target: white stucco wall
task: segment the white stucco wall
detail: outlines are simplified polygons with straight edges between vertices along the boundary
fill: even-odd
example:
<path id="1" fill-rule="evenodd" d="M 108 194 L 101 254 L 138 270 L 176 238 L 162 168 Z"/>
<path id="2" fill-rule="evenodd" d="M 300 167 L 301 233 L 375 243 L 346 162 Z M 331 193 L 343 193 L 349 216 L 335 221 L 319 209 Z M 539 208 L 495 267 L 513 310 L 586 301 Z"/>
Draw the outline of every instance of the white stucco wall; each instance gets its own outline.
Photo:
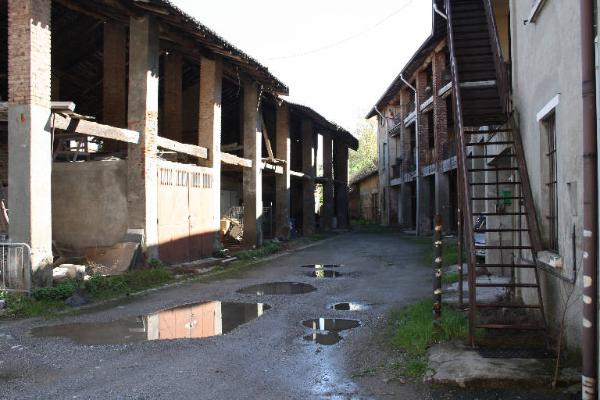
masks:
<path id="1" fill-rule="evenodd" d="M 574 258 L 580 271 L 582 259 L 581 241 L 582 225 L 582 122 L 580 22 L 579 2 L 569 0 L 555 0 L 547 2 L 535 22 L 524 25 L 523 21 L 528 19 L 531 9 L 531 1 L 511 0 L 512 67 L 514 102 L 520 116 L 520 126 L 534 199 L 543 236 L 548 224 L 544 210 L 547 193 L 543 173 L 545 158 L 541 141 L 544 133 L 536 115 L 558 94 L 559 102 L 555 109 L 557 150 L 559 252 L 564 264 L 563 275 L 571 278 Z M 540 272 L 547 317 L 553 329 L 558 325 L 566 295 L 573 289 L 572 285 L 543 271 Z M 578 346 L 581 332 L 581 273 L 573 295 L 573 304 L 568 308 L 566 336 L 569 345 Z M 576 256 L 572 250 L 572 231 L 574 225 L 576 232 Z M 525 301 L 538 301 L 523 290 Z M 531 281 L 532 277 L 522 273 L 522 281 Z"/>

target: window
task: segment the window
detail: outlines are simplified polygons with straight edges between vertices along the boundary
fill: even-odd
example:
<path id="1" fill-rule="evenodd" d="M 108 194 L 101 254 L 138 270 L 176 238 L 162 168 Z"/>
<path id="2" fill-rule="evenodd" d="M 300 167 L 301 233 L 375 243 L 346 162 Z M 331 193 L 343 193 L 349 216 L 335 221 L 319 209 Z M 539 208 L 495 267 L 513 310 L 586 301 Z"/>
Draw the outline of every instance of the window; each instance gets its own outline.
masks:
<path id="1" fill-rule="evenodd" d="M 547 243 L 548 249 L 558 253 L 559 248 L 558 243 L 558 202 L 557 175 L 556 119 L 554 112 L 542 121 L 544 127 L 546 139 L 545 167 L 546 171 L 545 175 L 546 179 L 545 183 L 548 195 L 546 209 L 546 217 L 548 225 L 547 236 Z"/>

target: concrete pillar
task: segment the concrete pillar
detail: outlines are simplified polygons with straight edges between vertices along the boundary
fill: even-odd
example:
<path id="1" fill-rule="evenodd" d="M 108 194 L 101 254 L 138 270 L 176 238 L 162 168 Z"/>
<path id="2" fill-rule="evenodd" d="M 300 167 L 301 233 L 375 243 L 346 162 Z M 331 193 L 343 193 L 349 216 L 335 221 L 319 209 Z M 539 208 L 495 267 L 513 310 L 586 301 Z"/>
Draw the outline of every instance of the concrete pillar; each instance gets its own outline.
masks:
<path id="1" fill-rule="evenodd" d="M 315 233 L 315 183 L 314 178 L 316 174 L 316 166 L 315 135 L 314 126 L 312 120 L 306 119 L 302 119 L 302 159 L 303 173 L 309 176 L 309 179 L 303 178 L 303 235 L 308 236 Z"/>
<path id="2" fill-rule="evenodd" d="M 286 240 L 290 238 L 291 229 L 290 224 L 290 195 L 291 187 L 290 172 L 291 150 L 289 105 L 284 103 L 277 108 L 276 117 L 276 158 L 285 161 L 283 174 L 276 174 L 275 180 L 276 190 L 276 237 Z"/>
<path id="3" fill-rule="evenodd" d="M 259 109 L 257 84 L 251 80 L 246 80 L 243 85 L 243 136 L 244 158 L 252 160 L 252 168 L 244 168 L 243 173 L 244 235 L 243 239 L 245 244 L 258 246 L 262 245 L 262 165 L 262 134 L 258 116 Z"/>
<path id="4" fill-rule="evenodd" d="M 337 224 L 338 228 L 347 228 L 349 223 L 348 216 L 348 148 L 346 144 L 340 141 L 334 141 L 334 179 L 336 180 L 335 189 L 335 197 Z"/>
<path id="5" fill-rule="evenodd" d="M 53 261 L 52 248 L 51 174 L 52 167 L 51 148 L 51 137 L 49 129 L 51 90 L 51 0 L 8 0 L 8 89 L 9 105 L 8 114 L 9 176 L 9 216 L 10 220 L 9 233 L 11 241 L 27 243 L 32 248 L 32 266 L 36 283 L 41 284 L 49 283 L 46 272 Z"/>
<path id="6" fill-rule="evenodd" d="M 220 224 L 221 212 L 220 207 L 221 195 L 221 141 L 222 93 L 222 63 L 221 59 L 212 59 L 202 58 L 200 68 L 199 120 L 198 139 L 198 145 L 208 148 L 208 160 L 200 162 L 204 165 L 212 169 L 213 177 L 211 194 L 212 198 L 211 204 L 213 209 L 213 222 L 212 227 L 215 233 L 213 247 L 215 251 L 221 250 L 220 231 Z"/>
<path id="7" fill-rule="evenodd" d="M 182 55 L 175 53 L 170 53 L 164 56 L 164 89 L 163 108 L 161 128 L 163 128 L 160 135 L 179 142 L 183 142 L 182 120 L 183 116 L 182 107 L 183 100 L 182 95 Z"/>
<path id="8" fill-rule="evenodd" d="M 323 204 L 321 220 L 322 226 L 325 229 L 332 229 L 334 206 L 334 183 L 333 179 L 332 138 L 330 134 L 323 134 L 323 175 L 326 179 L 323 185 Z"/>
<path id="9" fill-rule="evenodd" d="M 452 227 L 450 226 L 451 220 L 451 212 L 450 195 L 449 188 L 450 190 L 449 173 L 436 172 L 435 177 L 435 212 L 442 217 L 443 228 L 445 233 L 449 233 Z"/>
<path id="10" fill-rule="evenodd" d="M 127 28 L 123 25 L 109 20 L 104 23 L 103 81 L 103 122 L 105 124 L 117 127 L 127 127 Z"/>
<path id="11" fill-rule="evenodd" d="M 158 25 L 152 17 L 147 16 L 142 18 L 130 18 L 128 117 L 128 128 L 140 132 L 140 144 L 128 144 L 128 228 L 133 229 L 143 229 L 145 236 L 145 250 L 148 258 L 158 258 L 157 195 L 157 154 L 156 138 L 158 134 L 158 122 L 159 56 L 159 44 Z"/>

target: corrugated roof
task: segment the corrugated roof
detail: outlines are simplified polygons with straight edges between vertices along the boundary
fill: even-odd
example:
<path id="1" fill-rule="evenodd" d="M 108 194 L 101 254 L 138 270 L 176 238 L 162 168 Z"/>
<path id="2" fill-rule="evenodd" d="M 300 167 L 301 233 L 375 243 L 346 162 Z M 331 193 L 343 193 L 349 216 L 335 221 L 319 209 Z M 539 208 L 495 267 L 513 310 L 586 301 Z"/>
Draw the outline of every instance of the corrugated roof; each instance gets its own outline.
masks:
<path id="1" fill-rule="evenodd" d="M 378 175 L 378 170 L 377 166 L 373 166 L 373 167 L 363 169 L 363 170 L 358 172 L 351 177 L 350 176 L 349 185 L 354 185 L 374 175 Z"/>
<path id="2" fill-rule="evenodd" d="M 445 8 L 442 0 L 432 0 L 432 33 L 423 43 L 414 54 L 377 102 L 373 108 L 369 112 L 365 118 L 370 119 L 378 114 L 377 110 L 381 109 L 388 103 L 390 99 L 398 93 L 401 88 L 405 86 L 402 77 L 408 79 L 418 68 L 433 49 L 439 40 L 446 36 L 447 26 L 445 19 L 438 14 L 433 9 L 433 3 L 437 4 L 438 8 L 442 10 Z"/>

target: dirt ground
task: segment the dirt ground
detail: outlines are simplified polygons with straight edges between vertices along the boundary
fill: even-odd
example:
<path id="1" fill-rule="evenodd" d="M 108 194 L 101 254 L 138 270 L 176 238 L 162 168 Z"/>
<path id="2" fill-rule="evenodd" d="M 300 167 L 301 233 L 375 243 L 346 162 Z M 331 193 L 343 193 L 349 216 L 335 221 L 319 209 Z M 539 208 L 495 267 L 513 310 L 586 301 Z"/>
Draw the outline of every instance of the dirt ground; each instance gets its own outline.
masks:
<path id="1" fill-rule="evenodd" d="M 191 283 L 154 291 L 77 315 L 50 320 L 34 319 L 0 322 L 0 398 L 163 399 L 536 399 L 561 399 L 566 397 L 544 392 L 460 391 L 448 388 L 433 388 L 419 382 L 398 378 L 397 367 L 402 361 L 402 354 L 389 350 L 386 342 L 387 316 L 391 310 L 429 295 L 431 288 L 431 268 L 420 264 L 419 247 L 397 234 L 371 234 L 352 232 L 325 241 L 319 245 L 260 264 L 238 277 L 207 283 Z M 260 316 L 223 335 L 199 339 L 159 340 L 117 345 L 79 345 L 66 338 L 56 337 L 39 338 L 30 336 L 31 328 L 66 323 L 103 322 L 153 313 L 159 310 L 185 304 L 213 300 L 236 302 L 266 303 L 271 307 Z M 301 321 L 320 317 L 358 319 L 361 327 L 341 332 L 342 341 L 326 346 L 302 339 L 311 332 Z M 249 295 L 235 292 L 240 288 L 259 283 L 285 281 L 310 283 L 317 291 L 296 295 Z M 344 264 L 337 269 L 341 277 L 317 279 L 305 275 L 309 271 L 299 266 L 308 263 Z M 370 305 L 370 309 L 359 311 L 338 311 L 328 308 L 333 302 L 354 301 Z"/>

